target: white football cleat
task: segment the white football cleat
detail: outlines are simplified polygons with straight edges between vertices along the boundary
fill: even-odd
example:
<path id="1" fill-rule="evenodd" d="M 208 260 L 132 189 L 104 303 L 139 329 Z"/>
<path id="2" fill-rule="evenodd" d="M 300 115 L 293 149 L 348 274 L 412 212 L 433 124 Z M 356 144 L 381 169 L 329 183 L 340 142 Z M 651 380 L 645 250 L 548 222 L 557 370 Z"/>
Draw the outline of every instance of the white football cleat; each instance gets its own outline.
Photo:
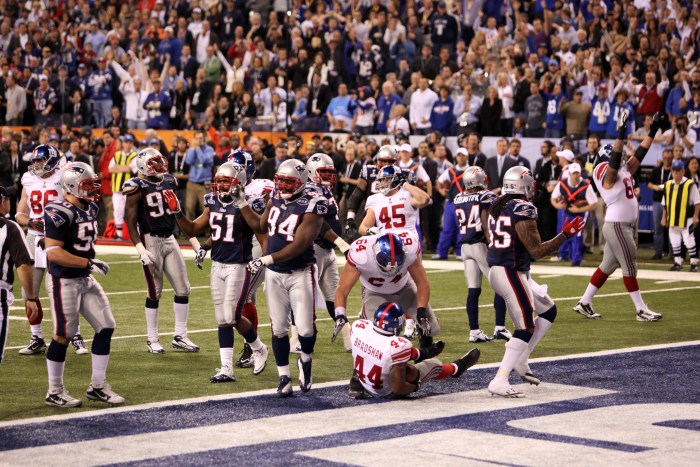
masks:
<path id="1" fill-rule="evenodd" d="M 48 392 L 47 393 L 45 400 L 46 405 L 63 408 L 69 408 L 78 407 L 82 405 L 82 401 L 69 395 L 67 391 L 62 387 L 58 391 Z"/>
<path id="2" fill-rule="evenodd" d="M 493 395 L 502 397 L 507 398 L 522 398 L 526 396 L 516 389 L 510 386 L 507 381 L 503 382 L 495 380 L 492 380 L 488 387 L 488 391 Z"/>
<path id="3" fill-rule="evenodd" d="M 505 328 L 500 330 L 496 328 L 495 327 L 493 338 L 495 340 L 503 340 L 508 341 L 512 338 L 512 334 Z"/>
<path id="4" fill-rule="evenodd" d="M 489 342 L 493 341 L 493 338 L 489 337 L 480 329 L 476 330 L 474 330 L 470 331 L 469 343 L 473 343 Z"/>
<path id="5" fill-rule="evenodd" d="M 163 354 L 165 353 L 164 349 L 160 343 L 159 339 L 149 340 L 151 339 L 147 340 L 147 348 L 149 353 L 159 354 Z"/>
<path id="6" fill-rule="evenodd" d="M 646 304 L 643 309 L 637 311 L 637 320 L 647 322 L 654 322 L 660 320 L 663 316 L 662 314 L 651 311 Z"/>
<path id="7" fill-rule="evenodd" d="M 76 355 L 82 355 L 90 353 L 90 352 L 87 348 L 83 338 L 80 334 L 76 334 L 71 340 L 71 344 L 75 351 Z"/>
<path id="8" fill-rule="evenodd" d="M 214 375 L 209 377 L 211 383 L 235 382 L 236 380 L 234 376 L 233 368 L 224 364 L 222 367 L 217 369 L 217 373 Z"/>
<path id="9" fill-rule="evenodd" d="M 174 335 L 172 343 L 172 347 L 175 349 L 179 349 L 188 352 L 197 352 L 201 349 L 195 344 L 186 336 L 182 336 Z"/>
<path id="10" fill-rule="evenodd" d="M 125 398 L 119 395 L 111 389 L 110 385 L 105 383 L 103 387 L 99 388 L 95 387 L 91 384 L 86 391 L 86 395 L 89 400 L 103 402 L 107 403 L 111 406 L 120 405 L 125 402 Z"/>
<path id="11" fill-rule="evenodd" d="M 258 351 L 254 351 L 252 355 L 253 369 L 253 375 L 259 375 L 265 369 L 268 356 L 269 353 L 268 348 L 265 344 L 262 344 L 262 348 Z"/>
<path id="12" fill-rule="evenodd" d="M 579 302 L 573 307 L 573 311 L 577 313 L 590 319 L 600 319 L 601 315 L 595 312 L 590 304 L 586 304 Z"/>
<path id="13" fill-rule="evenodd" d="M 532 385 L 538 385 L 542 382 L 538 377 L 534 375 L 527 362 L 523 362 L 525 363 L 515 365 L 514 370 L 522 380 Z"/>

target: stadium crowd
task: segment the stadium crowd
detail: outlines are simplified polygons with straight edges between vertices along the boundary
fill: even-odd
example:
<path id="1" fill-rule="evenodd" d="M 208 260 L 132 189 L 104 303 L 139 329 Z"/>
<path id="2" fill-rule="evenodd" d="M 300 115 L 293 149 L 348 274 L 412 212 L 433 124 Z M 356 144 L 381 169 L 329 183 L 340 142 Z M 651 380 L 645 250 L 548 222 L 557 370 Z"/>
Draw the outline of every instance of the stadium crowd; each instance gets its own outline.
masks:
<path id="1" fill-rule="evenodd" d="M 540 160 L 532 170 L 538 181 L 538 203 L 543 240 L 555 235 L 557 208 L 549 199 L 568 163 L 578 163 L 585 180 L 597 162 L 599 139 L 614 137 L 620 112 L 629 111 L 635 124 L 629 126 L 630 140 L 641 140 L 655 112 L 665 112 L 668 124 L 655 140 L 667 149 L 648 182 L 654 192 L 655 258 L 664 255 L 663 185 L 671 176 L 672 160 L 681 159 L 687 178 L 698 181 L 698 164 L 694 149 L 700 127 L 700 11 L 696 2 L 640 0 L 557 0 L 488 2 L 483 0 L 457 2 L 360 0 L 317 2 L 266 0 L 118 1 L 4 0 L 0 25 L 0 124 L 8 125 L 2 131 L 0 183 L 18 200 L 20 177 L 29 164 L 25 157 L 37 144 L 50 143 L 60 148 L 67 159 L 89 162 L 103 177 L 102 230 L 113 216 L 111 194 L 121 189 L 109 164 L 117 153 L 152 146 L 169 155 L 170 169 L 181 183 L 179 194 L 189 216 L 198 213 L 213 170 L 230 150 L 242 147 L 253 154 L 261 178 L 272 178 L 281 161 L 323 151 L 333 156 L 340 178 L 336 194 L 342 205 L 355 187 L 363 164 L 371 160 L 381 144 L 406 144 L 410 135 L 426 135 L 426 139 L 405 155 L 426 169 L 434 204 L 421 211 L 427 249 L 438 248 L 444 200 L 450 201 L 449 187 L 437 180 L 457 162 L 443 138 L 458 135 L 469 165 L 484 166 L 495 189 L 507 167 L 499 157 L 510 156 L 516 164 L 527 165 L 518 137 L 544 137 Z M 194 140 L 163 141 L 156 130 L 199 130 Z M 490 163 L 479 146 L 482 136 L 502 136 Z M 291 135 L 275 146 L 250 132 L 283 131 Z M 593 229 L 603 221 L 603 202 L 598 204 L 584 244 L 594 245 Z M 130 130 L 148 130 L 145 140 L 124 144 Z M 301 144 L 300 132 L 333 133 Z M 452 240 L 446 239 L 437 257 L 445 257 Z M 202 160 L 188 161 L 188 154 L 199 148 Z M 587 151 L 572 142 L 587 139 Z M 14 126 L 33 127 L 16 132 Z"/>

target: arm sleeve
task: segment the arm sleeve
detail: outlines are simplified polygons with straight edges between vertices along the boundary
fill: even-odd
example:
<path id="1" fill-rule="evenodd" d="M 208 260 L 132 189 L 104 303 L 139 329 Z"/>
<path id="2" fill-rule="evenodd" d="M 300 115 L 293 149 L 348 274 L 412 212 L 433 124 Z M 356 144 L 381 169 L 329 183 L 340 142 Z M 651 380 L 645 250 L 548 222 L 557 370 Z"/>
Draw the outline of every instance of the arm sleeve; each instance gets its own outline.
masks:
<path id="1" fill-rule="evenodd" d="M 593 188 L 590 184 L 587 189 L 585 194 L 586 200 L 589 204 L 593 204 L 597 202 L 597 197 Z"/>

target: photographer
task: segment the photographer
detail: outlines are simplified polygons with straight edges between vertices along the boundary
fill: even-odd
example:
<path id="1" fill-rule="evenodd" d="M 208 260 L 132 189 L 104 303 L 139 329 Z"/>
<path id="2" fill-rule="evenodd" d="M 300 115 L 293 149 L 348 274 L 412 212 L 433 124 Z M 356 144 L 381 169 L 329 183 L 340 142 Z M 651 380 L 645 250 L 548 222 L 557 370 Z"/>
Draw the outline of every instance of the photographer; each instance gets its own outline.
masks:
<path id="1" fill-rule="evenodd" d="M 689 123 L 687 118 L 684 114 L 674 119 L 671 129 L 667 130 L 659 136 L 654 139 L 655 142 L 662 142 L 668 147 L 672 147 L 675 145 L 681 145 L 684 149 L 683 158 L 688 158 L 694 156 L 694 149 L 697 138 L 695 131 L 689 130 Z"/>

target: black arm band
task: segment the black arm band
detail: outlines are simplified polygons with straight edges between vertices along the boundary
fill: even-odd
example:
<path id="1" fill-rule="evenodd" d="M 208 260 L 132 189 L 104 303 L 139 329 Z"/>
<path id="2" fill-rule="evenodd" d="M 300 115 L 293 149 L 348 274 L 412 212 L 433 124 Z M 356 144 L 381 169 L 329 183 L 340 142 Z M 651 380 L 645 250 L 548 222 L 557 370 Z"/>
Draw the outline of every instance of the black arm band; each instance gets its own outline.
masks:
<path id="1" fill-rule="evenodd" d="M 634 156 L 640 163 L 643 159 L 647 154 L 649 149 L 644 147 L 640 145 L 636 150 L 634 154 Z"/>
<path id="2" fill-rule="evenodd" d="M 622 153 L 617 151 L 611 151 L 610 156 L 609 167 L 616 170 L 619 170 L 621 163 L 622 157 Z"/>

